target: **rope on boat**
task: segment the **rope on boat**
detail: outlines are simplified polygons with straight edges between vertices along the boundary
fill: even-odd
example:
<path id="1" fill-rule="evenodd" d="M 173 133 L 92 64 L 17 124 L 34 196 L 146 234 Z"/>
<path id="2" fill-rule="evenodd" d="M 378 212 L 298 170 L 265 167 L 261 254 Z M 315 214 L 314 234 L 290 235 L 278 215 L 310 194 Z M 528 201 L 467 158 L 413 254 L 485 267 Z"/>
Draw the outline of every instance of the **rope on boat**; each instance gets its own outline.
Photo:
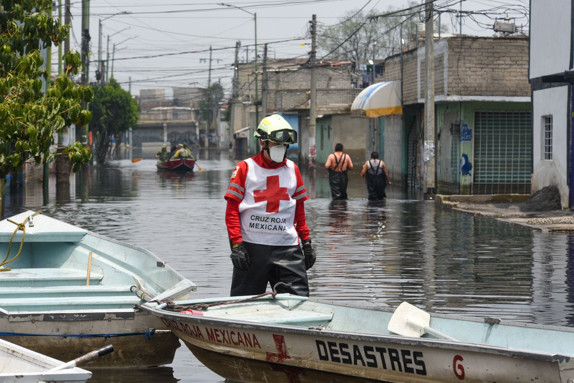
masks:
<path id="1" fill-rule="evenodd" d="M 150 339 L 155 333 L 157 329 L 151 329 L 145 332 L 116 333 L 102 334 L 44 334 L 22 333 L 16 333 L 0 332 L 0 336 L 26 336 L 49 337 L 59 337 L 82 338 L 111 338 L 125 336 L 130 336 L 145 335 L 146 339 Z"/>
<path id="2" fill-rule="evenodd" d="M 18 223 L 8 219 L 6 220 L 16 225 L 16 227 L 10 239 L 8 249 L 6 256 L 2 262 L 0 262 L 0 272 L 3 271 L 10 271 L 10 268 L 1 268 L 3 266 L 12 262 L 18 258 L 21 253 L 25 239 L 26 233 L 26 224 L 30 219 L 30 226 L 32 226 L 32 217 L 42 213 L 39 211 L 34 213 L 26 218 L 22 223 Z M 23 233 L 22 238 L 18 252 L 13 258 L 7 261 L 9 257 L 14 237 L 20 229 Z"/>
<path id="3" fill-rule="evenodd" d="M 282 285 L 289 286 L 289 285 L 283 282 L 277 282 L 273 287 L 271 292 L 267 292 L 257 295 L 246 298 L 234 300 L 222 301 L 210 303 L 200 303 L 192 305 L 177 305 L 171 300 L 167 299 L 160 301 L 152 301 L 158 303 L 166 303 L 165 310 L 178 312 L 183 311 L 190 310 L 207 311 L 211 307 L 221 306 L 242 303 L 259 299 L 266 296 L 271 296 L 274 300 L 278 294 L 276 289 L 278 285 Z"/>

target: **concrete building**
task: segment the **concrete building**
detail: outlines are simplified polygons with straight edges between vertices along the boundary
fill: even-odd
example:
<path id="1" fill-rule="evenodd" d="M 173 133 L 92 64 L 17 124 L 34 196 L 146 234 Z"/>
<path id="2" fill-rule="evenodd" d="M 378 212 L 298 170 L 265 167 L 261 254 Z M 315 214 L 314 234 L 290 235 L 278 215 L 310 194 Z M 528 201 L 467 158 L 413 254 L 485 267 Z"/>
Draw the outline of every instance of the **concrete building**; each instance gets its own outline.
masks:
<path id="1" fill-rule="evenodd" d="M 530 95 L 528 80 L 528 38 L 523 36 L 509 37 L 486 37 L 452 36 L 434 41 L 435 140 L 432 145 L 424 144 L 424 110 L 426 81 L 425 64 L 425 48 L 421 47 L 387 58 L 384 64 L 383 80 L 400 84 L 401 88 L 403 113 L 401 118 L 395 115 L 379 118 L 369 126 L 373 149 L 378 151 L 386 163 L 394 183 L 401 182 L 413 190 L 423 190 L 425 163 L 433 155 L 436 162 L 436 192 L 443 194 L 475 194 L 530 193 L 530 179 L 532 171 L 532 131 Z"/>
<path id="2" fill-rule="evenodd" d="M 365 77 L 360 65 L 348 62 L 325 62 L 316 67 L 317 113 L 314 151 L 309 133 L 310 83 L 310 69 L 305 62 L 296 60 L 275 60 L 262 67 L 259 80 L 260 102 L 254 94 L 255 77 L 252 64 L 239 65 L 232 107 L 232 127 L 243 148 L 253 145 L 252 153 L 257 150 L 256 143 L 252 138 L 255 125 L 255 104 L 259 107 L 260 120 L 266 113 L 282 113 L 299 132 L 299 165 L 306 165 L 308 157 L 315 156 L 316 163 L 323 164 L 337 142 L 343 143 L 355 164 L 362 164 L 376 150 L 386 162 L 393 183 L 404 185 L 405 190 L 424 191 L 425 163 L 433 156 L 435 160 L 436 192 L 444 194 L 502 194 L 511 193 L 530 194 L 531 188 L 533 131 L 530 92 L 528 80 L 528 38 L 524 36 L 480 37 L 463 35 L 445 37 L 434 41 L 435 138 L 432 142 L 424 142 L 424 112 L 426 83 L 425 62 L 425 47 L 419 45 L 387 58 L 376 65 L 383 68 L 371 87 L 361 90 Z M 381 87 L 389 97 L 376 107 L 380 111 L 367 118 L 365 110 L 354 109 L 356 100 L 375 96 L 374 89 Z"/>
<path id="3" fill-rule="evenodd" d="M 551 185 L 557 186 L 560 192 L 562 207 L 572 209 L 574 205 L 574 155 L 573 126 L 572 117 L 573 107 L 572 96 L 574 49 L 572 15 L 574 11 L 574 4 L 569 0 L 554 0 L 551 7 L 546 0 L 530 0 L 530 65 L 529 76 L 532 92 L 533 151 L 532 156 L 533 165 L 532 188 L 533 192 Z"/>
<path id="4" fill-rule="evenodd" d="M 315 70 L 317 97 L 317 119 L 315 148 L 312 147 L 309 125 L 311 71 L 306 59 L 274 59 L 260 64 L 259 69 L 257 98 L 255 92 L 255 76 L 253 64 L 242 64 L 238 66 L 237 76 L 231 102 L 231 128 L 235 134 L 235 146 L 247 156 L 247 148 L 251 154 L 256 152 L 258 143 L 253 139 L 253 134 L 258 122 L 266 115 L 273 113 L 281 113 L 299 133 L 299 144 L 290 148 L 290 158 L 297 158 L 302 163 L 306 163 L 313 149 L 313 154 L 318 162 L 323 162 L 327 159 L 323 154 L 323 150 L 330 154 L 334 146 L 327 148 L 324 142 L 318 147 L 320 130 L 319 126 L 328 126 L 335 135 L 345 139 L 345 146 L 352 154 L 354 161 L 362 161 L 365 153 L 365 131 L 348 132 L 352 125 L 350 111 L 350 106 L 354 98 L 362 89 L 355 86 L 363 80 L 361 75 L 352 62 L 330 61 L 319 62 Z"/>
<path id="5" fill-rule="evenodd" d="M 133 132 L 133 145 L 134 155 L 138 157 L 152 158 L 164 143 L 170 146 L 180 143 L 185 143 L 196 149 L 200 147 L 200 142 L 205 136 L 205 131 L 201 132 L 198 114 L 197 105 L 202 96 L 203 88 L 191 88 L 179 87 L 173 89 L 173 95 L 168 97 L 164 89 L 141 89 L 138 100 L 140 111 L 138 122 Z"/>

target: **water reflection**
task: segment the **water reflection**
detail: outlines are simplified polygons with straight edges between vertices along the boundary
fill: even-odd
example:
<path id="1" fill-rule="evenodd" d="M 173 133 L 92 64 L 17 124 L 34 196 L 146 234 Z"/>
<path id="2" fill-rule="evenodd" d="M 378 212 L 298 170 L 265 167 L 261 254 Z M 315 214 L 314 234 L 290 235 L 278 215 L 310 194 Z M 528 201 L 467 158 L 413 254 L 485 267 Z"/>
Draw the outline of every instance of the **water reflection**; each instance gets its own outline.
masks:
<path id="1" fill-rule="evenodd" d="M 368 307 L 396 306 L 404 300 L 431 311 L 472 316 L 490 316 L 527 322 L 574 326 L 574 236 L 566 233 L 544 233 L 482 217 L 437 208 L 434 202 L 416 198 L 410 199 L 392 186 L 387 189 L 387 201 L 367 201 L 363 179 L 351 172 L 347 201 L 331 201 L 327 173 L 319 168 L 315 174 L 302 173 L 312 198 L 305 202 L 307 219 L 318 258 L 317 263 L 309 272 L 311 295 L 317 298 Z M 205 170 L 183 175 L 168 175 L 156 172 L 155 160 L 144 160 L 134 164 L 129 161 L 114 161 L 110 166 L 89 168 L 87 173 L 71 177 L 69 198 L 58 198 L 52 182 L 49 203 L 44 204 L 41 183 L 23 182 L 20 191 L 7 190 L 5 214 L 9 216 L 26 209 L 37 210 L 103 235 L 145 247 L 198 285 L 198 298 L 228 295 L 232 270 L 225 224 L 225 204 L 223 197 L 235 162 L 224 155 L 204 157 L 199 153 L 198 165 Z M 157 381 L 204 382 L 221 382 L 222 378 L 208 370 L 182 346 L 176 354 L 171 373 Z"/>
<path id="2" fill-rule="evenodd" d="M 157 368 L 129 369 L 96 369 L 92 370 L 92 376 L 89 380 L 89 383 L 120 383 L 127 382 L 150 383 L 174 383 L 180 380 L 175 378 L 173 368 L 169 367 L 155 367 Z"/>

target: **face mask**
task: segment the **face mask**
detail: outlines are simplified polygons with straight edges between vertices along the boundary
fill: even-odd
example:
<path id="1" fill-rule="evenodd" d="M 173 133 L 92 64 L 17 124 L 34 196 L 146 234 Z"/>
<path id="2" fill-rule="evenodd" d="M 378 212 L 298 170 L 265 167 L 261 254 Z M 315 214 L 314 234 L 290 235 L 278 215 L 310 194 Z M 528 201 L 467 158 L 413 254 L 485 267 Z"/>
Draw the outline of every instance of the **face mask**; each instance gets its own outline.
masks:
<path id="1" fill-rule="evenodd" d="M 287 147 L 284 145 L 276 145 L 269 148 L 269 153 L 271 160 L 278 163 L 283 161 L 285 158 L 286 151 Z"/>

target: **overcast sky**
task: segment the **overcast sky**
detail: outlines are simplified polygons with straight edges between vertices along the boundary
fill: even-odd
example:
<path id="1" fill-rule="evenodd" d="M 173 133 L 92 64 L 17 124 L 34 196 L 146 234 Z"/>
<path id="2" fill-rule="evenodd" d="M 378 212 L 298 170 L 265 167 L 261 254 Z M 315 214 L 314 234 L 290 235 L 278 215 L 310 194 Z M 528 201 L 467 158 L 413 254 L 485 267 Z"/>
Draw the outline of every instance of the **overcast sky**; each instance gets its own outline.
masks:
<path id="1" fill-rule="evenodd" d="M 102 43 L 102 59 L 110 58 L 109 74 L 111 73 L 113 56 L 113 74 L 123 88 L 138 96 L 140 89 L 169 88 L 176 86 L 206 87 L 208 83 L 210 50 L 211 46 L 211 82 L 220 81 L 228 94 L 230 90 L 236 42 L 241 41 L 240 62 L 253 61 L 255 40 L 255 25 L 253 13 L 257 15 L 257 41 L 259 57 L 263 55 L 263 45 L 268 42 L 269 58 L 308 57 L 310 48 L 309 22 L 315 13 L 320 28 L 336 24 L 349 14 L 360 9 L 366 13 L 372 10 L 382 13 L 425 3 L 421 0 L 239 0 L 232 1 L 186 0 L 90 0 L 90 30 L 91 40 L 90 81 L 94 81 L 99 53 L 99 25 L 101 19 Z M 489 13 L 488 17 L 477 14 L 463 16 L 462 32 L 466 34 L 483 35 L 493 35 L 492 26 L 495 18 L 516 17 L 516 24 L 527 26 L 528 20 L 523 16 L 528 10 L 529 0 L 446 0 L 435 0 L 435 8 Z M 71 39 L 72 49 L 80 51 L 82 0 L 72 0 L 72 24 Z M 459 33 L 459 18 L 453 13 L 444 13 L 440 22 L 447 25 L 450 32 Z"/>

